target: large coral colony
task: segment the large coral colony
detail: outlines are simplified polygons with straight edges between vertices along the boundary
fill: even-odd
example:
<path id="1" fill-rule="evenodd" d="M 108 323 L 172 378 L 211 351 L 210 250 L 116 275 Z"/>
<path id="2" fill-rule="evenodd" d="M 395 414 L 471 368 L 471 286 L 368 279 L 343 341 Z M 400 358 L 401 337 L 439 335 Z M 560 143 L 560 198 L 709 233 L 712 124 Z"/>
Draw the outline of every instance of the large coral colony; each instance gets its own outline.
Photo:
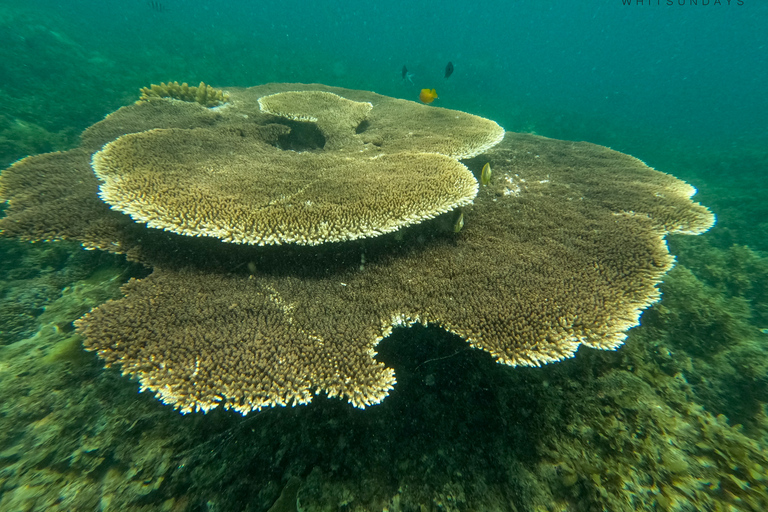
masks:
<path id="1" fill-rule="evenodd" d="M 95 308 L 75 323 L 86 348 L 140 381 L 142 387 L 186 413 L 223 406 L 244 413 L 270 406 L 308 403 L 318 393 L 342 397 L 360 408 L 383 401 L 395 383 L 394 371 L 375 359 L 375 346 L 397 326 L 430 323 L 451 332 L 505 364 L 535 366 L 573 356 L 580 345 L 601 349 L 617 349 L 643 309 L 660 297 L 656 287 L 673 262 L 664 240 L 668 233 L 699 234 L 715 222 L 709 210 L 691 200 L 694 188 L 629 156 L 600 146 L 508 132 L 492 121 L 468 114 L 360 91 L 301 84 L 277 84 L 222 90 L 171 83 L 144 89 L 142 99 L 111 114 L 82 133 L 80 146 L 69 151 L 28 157 L 7 168 L 0 177 L 0 197 L 9 204 L 0 225 L 3 235 L 29 240 L 75 239 L 87 248 L 119 253 L 152 269 L 150 276 L 125 283 L 122 298 Z"/>

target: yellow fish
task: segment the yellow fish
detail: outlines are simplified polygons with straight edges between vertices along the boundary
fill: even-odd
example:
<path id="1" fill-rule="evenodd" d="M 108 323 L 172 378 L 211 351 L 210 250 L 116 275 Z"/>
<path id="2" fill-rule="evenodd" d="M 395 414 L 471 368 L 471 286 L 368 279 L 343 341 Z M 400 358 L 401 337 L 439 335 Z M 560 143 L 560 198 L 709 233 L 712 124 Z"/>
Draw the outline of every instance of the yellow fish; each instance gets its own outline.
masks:
<path id="1" fill-rule="evenodd" d="M 480 183 L 485 186 L 489 184 L 491 179 L 492 171 L 490 165 L 490 163 L 486 163 L 483 167 L 481 173 L 480 179 Z"/>
<path id="2" fill-rule="evenodd" d="M 428 104 L 433 102 L 438 96 L 435 89 L 422 89 L 419 95 L 419 99 L 424 103 Z"/>
<path id="3" fill-rule="evenodd" d="M 456 221 L 455 221 L 453 229 L 455 233 L 457 233 L 461 231 L 464 225 L 464 215 L 463 211 L 460 211 L 460 212 Z"/>

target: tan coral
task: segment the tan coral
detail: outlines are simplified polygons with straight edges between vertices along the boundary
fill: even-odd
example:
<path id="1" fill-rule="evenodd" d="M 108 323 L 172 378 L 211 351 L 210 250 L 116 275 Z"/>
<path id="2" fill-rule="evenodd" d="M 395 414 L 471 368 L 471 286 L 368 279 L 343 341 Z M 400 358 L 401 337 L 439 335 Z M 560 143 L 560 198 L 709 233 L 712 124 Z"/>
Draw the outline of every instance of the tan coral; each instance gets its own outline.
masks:
<path id="1" fill-rule="evenodd" d="M 499 143 L 504 137 L 504 129 L 492 120 L 459 111 L 424 105 L 410 101 L 392 98 L 386 98 L 378 102 L 369 116 L 369 125 L 361 135 L 364 141 L 378 145 L 387 151 L 399 151 L 415 146 L 426 152 L 435 152 L 459 159 L 467 159 L 483 153 Z"/>
<path id="2" fill-rule="evenodd" d="M 433 217 L 471 202 L 477 192 L 477 183 L 470 171 L 456 160 L 437 154 L 401 153 L 371 157 L 328 152 L 286 152 L 276 150 L 256 137 L 243 137 L 230 131 L 167 129 L 126 135 L 108 144 L 92 158 L 94 171 L 101 180 L 100 197 L 114 208 L 149 226 L 191 236 L 209 236 L 228 242 L 262 245 L 289 243 L 312 245 L 377 236 Z"/>
<path id="3" fill-rule="evenodd" d="M 258 100 L 261 110 L 265 113 L 296 121 L 314 122 L 326 138 L 325 149 L 348 149 L 355 146 L 354 137 L 356 129 L 365 119 L 374 106 L 369 102 L 359 102 L 350 100 L 333 93 L 322 91 L 292 91 L 276 93 L 262 97 Z"/>
<path id="4" fill-rule="evenodd" d="M 159 128 L 206 127 L 233 131 L 241 135 L 254 132 L 254 127 L 268 125 L 274 118 L 261 112 L 258 99 L 271 94 L 300 90 L 332 92 L 361 104 L 384 104 L 393 99 L 364 91 L 347 90 L 318 85 L 292 84 L 269 84 L 249 89 L 228 89 L 234 107 L 224 110 L 203 108 L 197 103 L 185 101 L 140 101 L 117 110 L 86 130 L 82 137 L 82 150 L 93 152 L 121 135 Z M 110 215 L 111 221 L 105 223 L 103 214 L 104 208 L 97 202 L 95 209 L 65 208 L 62 201 L 52 201 L 42 210 L 35 213 L 30 212 L 17 201 L 16 215 L 5 223 L 7 235 L 17 233 L 28 238 L 43 239 L 62 237 L 79 237 L 85 245 L 122 253 L 130 253 L 131 257 L 142 259 L 140 253 L 146 252 L 147 246 L 140 247 L 124 236 L 127 231 L 135 231 L 135 227 L 126 227 L 119 214 Z M 62 161 L 69 158 L 65 153 L 60 155 L 63 174 L 70 174 L 71 183 L 81 183 L 82 187 L 56 188 L 67 195 L 89 195 L 97 183 L 89 169 L 79 162 L 75 165 Z M 59 171 L 57 162 L 50 170 L 36 160 L 33 165 L 26 166 L 23 171 L 29 174 L 26 190 L 45 189 L 47 178 L 56 178 Z M 279 147 L 283 145 L 291 149 L 291 140 L 276 140 L 271 136 L 265 138 L 263 132 L 258 136 L 267 143 Z M 26 220 L 19 220 L 23 217 L 37 223 L 37 227 L 29 226 Z M 34 215 L 48 217 L 48 221 L 33 219 Z M 244 119 L 251 120 L 255 123 L 246 128 Z M 155 233 L 140 235 L 145 240 Z M 301 137 L 300 130 L 289 137 Z M 381 154 L 378 150 L 367 152 L 372 155 Z M 487 121 L 491 127 L 499 128 L 494 122 Z M 371 145 L 387 152 L 389 148 Z M 59 156 L 50 156 L 44 158 L 58 160 Z M 72 216 L 77 222 L 66 222 Z M 414 146 L 419 147 L 419 141 L 415 138 Z M 435 134 L 425 134 L 429 140 Z M 454 112 L 460 117 L 468 114 Z M 124 226 L 116 231 L 116 224 Z M 29 207 L 34 208 L 31 199 Z M 78 201 L 73 204 L 87 204 Z M 49 234 L 41 235 L 46 230 Z"/>
<path id="5" fill-rule="evenodd" d="M 139 101 L 146 101 L 164 98 L 170 98 L 190 102 L 195 102 L 207 107 L 214 107 L 222 104 L 228 102 L 228 94 L 221 90 L 213 88 L 201 81 L 198 86 L 190 86 L 185 82 L 181 84 L 175 81 L 167 83 L 161 82 L 161 85 L 152 84 L 149 88 L 145 87 L 140 90 L 142 94 Z"/>
<path id="6" fill-rule="evenodd" d="M 84 219 L 65 232 L 93 246 L 108 247 L 117 240 L 117 252 L 128 250 L 156 270 L 152 276 L 126 285 L 124 298 L 98 307 L 77 323 L 88 347 L 140 380 L 143 386 L 184 411 L 207 410 L 219 404 L 244 412 L 268 406 L 305 403 L 318 393 L 344 397 L 359 408 L 384 399 L 394 382 L 393 372 L 375 360 L 376 345 L 396 328 L 418 322 L 439 325 L 509 365 L 539 365 L 572 356 L 581 345 L 610 350 L 622 344 L 627 329 L 637 324 L 640 311 L 660 296 L 656 286 L 673 261 L 663 239 L 667 233 L 701 233 L 712 225 L 715 216 L 691 199 L 692 187 L 646 166 L 638 160 L 600 146 L 508 133 L 503 142 L 466 165 L 478 174 L 486 162 L 493 166 L 493 178 L 463 210 L 464 228 L 454 233 L 454 215 L 427 221 L 384 236 L 354 242 L 306 247 L 288 245 L 259 248 L 167 234 L 130 222 L 112 222 L 118 214 L 105 208 L 83 208 Z M 12 203 L 0 226 L 15 236 L 57 233 L 66 228 L 51 220 L 51 211 L 39 208 L 33 196 L 41 190 L 58 211 L 79 212 L 82 198 L 96 199 L 93 178 L 75 195 L 58 181 L 63 175 L 78 184 L 86 150 L 25 160 L 0 176 L 0 192 Z M 300 154 L 274 149 L 262 132 L 221 114 L 221 119 L 196 119 L 203 135 L 191 149 L 176 135 L 197 130 L 158 130 L 181 145 L 181 164 L 168 172 L 181 172 L 203 152 L 213 154 L 229 133 L 240 133 L 238 144 L 252 145 L 251 157 L 273 153 Z M 404 142 L 377 128 L 376 111 L 391 100 L 367 93 L 338 91 L 356 101 L 369 97 L 374 107 L 360 136 L 375 139 L 384 155 Z M 278 91 L 273 86 L 232 92 L 238 109 L 251 104 L 248 116 L 265 123 L 254 99 Z M 127 142 L 160 143 L 164 137 L 143 135 L 123 137 Z M 213 194 L 220 197 L 243 189 L 235 182 Z M 359 155 L 346 154 L 347 162 L 370 159 L 366 150 Z M 307 158 L 327 158 L 322 151 L 307 151 Z M 90 228 L 105 222 L 112 227 L 101 232 Z M 121 117 L 150 111 L 126 109 Z M 76 164 L 70 176 L 64 171 L 68 164 Z M 103 123 L 120 124 L 118 116 Z M 197 180 L 202 190 L 211 184 Z M 172 179 L 165 188 L 179 187 Z"/>

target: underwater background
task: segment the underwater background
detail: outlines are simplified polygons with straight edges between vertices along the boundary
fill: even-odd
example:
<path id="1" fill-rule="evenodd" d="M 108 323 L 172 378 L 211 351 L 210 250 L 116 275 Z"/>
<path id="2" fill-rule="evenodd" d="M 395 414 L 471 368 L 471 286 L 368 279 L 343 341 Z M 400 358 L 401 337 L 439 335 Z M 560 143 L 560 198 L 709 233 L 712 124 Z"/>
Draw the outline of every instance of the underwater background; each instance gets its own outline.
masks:
<path id="1" fill-rule="evenodd" d="M 94 306 L 120 296 L 119 285 L 148 271 L 119 257 L 81 249 L 75 242 L 27 243 L 0 237 L 0 511 L 73 510 L 273 511 L 286 510 L 515 510 L 519 511 L 768 510 L 768 205 L 768 5 L 752 0 L 627 0 L 439 2 L 227 2 L 43 0 L 31 3 L 0 2 L 0 166 L 4 168 L 25 155 L 73 148 L 81 131 L 110 112 L 137 99 L 141 86 L 170 81 L 244 87 L 271 82 L 320 83 L 415 100 L 421 88 L 437 89 L 435 105 L 488 117 L 508 130 L 597 143 L 636 156 L 653 167 L 688 181 L 700 191 L 694 198 L 717 213 L 718 224 L 704 236 L 668 238 L 678 263 L 662 283 L 663 300 L 647 310 L 618 352 L 581 349 L 574 359 L 538 368 L 506 368 L 452 336 L 434 328 L 398 329 L 378 346 L 379 358 L 396 371 L 398 384 L 384 403 L 364 410 L 320 397 L 308 406 L 240 415 L 226 411 L 181 415 L 84 351 L 71 323 Z M 449 60 L 456 70 L 443 78 Z M 403 80 L 403 65 L 414 76 Z"/>

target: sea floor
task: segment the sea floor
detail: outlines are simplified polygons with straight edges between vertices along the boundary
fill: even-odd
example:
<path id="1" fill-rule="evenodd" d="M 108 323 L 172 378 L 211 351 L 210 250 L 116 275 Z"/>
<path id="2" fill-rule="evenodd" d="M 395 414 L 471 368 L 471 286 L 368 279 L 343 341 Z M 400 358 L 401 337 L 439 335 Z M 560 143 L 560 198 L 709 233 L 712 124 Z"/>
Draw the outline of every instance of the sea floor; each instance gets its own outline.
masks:
<path id="1" fill-rule="evenodd" d="M 8 263 L 0 275 L 2 326 L 0 354 L 0 511 L 87 510 L 168 511 L 387 510 L 391 511 L 486 510 L 552 511 L 709 510 L 759 511 L 768 509 L 768 458 L 766 454 L 768 383 L 768 301 L 768 259 L 745 246 L 713 247 L 706 236 L 670 240 L 679 262 L 662 284 L 663 300 L 644 313 L 641 326 L 632 330 L 625 346 L 612 353 L 582 348 L 574 359 L 540 368 L 511 368 L 494 363 L 487 354 L 468 348 L 464 342 L 435 328 L 399 329 L 379 345 L 379 358 L 397 371 L 398 384 L 384 403 L 360 411 L 337 399 L 316 398 L 311 405 L 267 410 L 244 417 L 228 411 L 183 415 L 156 400 L 114 369 L 104 369 L 96 356 L 83 350 L 71 322 L 99 303 L 120 296 L 119 286 L 131 276 L 142 276 L 147 271 L 118 257 L 85 250 L 70 242 L 29 244 L 0 238 L 0 252 Z"/>

